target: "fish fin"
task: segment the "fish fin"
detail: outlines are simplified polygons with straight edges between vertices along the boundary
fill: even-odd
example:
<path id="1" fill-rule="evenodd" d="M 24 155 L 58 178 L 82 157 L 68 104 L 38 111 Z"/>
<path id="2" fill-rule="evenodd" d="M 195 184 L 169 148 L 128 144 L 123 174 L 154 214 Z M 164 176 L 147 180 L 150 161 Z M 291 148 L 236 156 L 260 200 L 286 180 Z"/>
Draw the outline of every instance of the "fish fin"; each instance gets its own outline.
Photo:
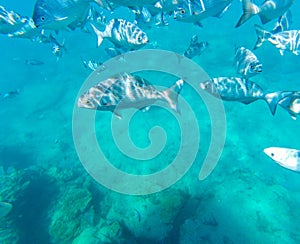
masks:
<path id="1" fill-rule="evenodd" d="M 91 23 L 90 24 L 92 27 L 94 31 L 98 38 L 97 44 L 98 48 L 101 44 L 103 40 L 104 35 L 103 35 L 104 33 L 100 31 Z"/>
<path id="2" fill-rule="evenodd" d="M 269 32 L 264 29 L 260 26 L 259 25 L 255 25 L 255 29 L 257 36 L 257 40 L 255 45 L 253 49 L 255 50 L 256 49 L 260 47 L 263 43 L 264 42 L 273 35 Z"/>
<path id="3" fill-rule="evenodd" d="M 290 115 L 293 120 L 297 120 L 297 118 L 295 114 L 291 112 L 289 112 Z"/>
<path id="4" fill-rule="evenodd" d="M 163 92 L 165 98 L 169 104 L 170 107 L 176 112 L 180 114 L 180 110 L 178 104 L 178 96 L 180 93 L 182 89 L 184 82 L 182 79 L 180 79 L 168 89 L 164 91 Z"/>
<path id="5" fill-rule="evenodd" d="M 102 1 L 100 0 L 95 0 L 93 1 L 102 7 L 104 7 L 104 5 Z"/>
<path id="6" fill-rule="evenodd" d="M 250 101 L 244 101 L 240 102 L 246 105 L 250 104 L 251 103 L 255 101 L 252 100 Z"/>
<path id="7" fill-rule="evenodd" d="M 228 9 L 231 5 L 231 3 L 229 4 L 223 9 L 218 13 L 215 15 L 215 17 L 220 18 L 222 18 Z"/>
<path id="8" fill-rule="evenodd" d="M 259 13 L 260 10 L 258 6 L 251 2 L 251 0 L 242 0 L 243 14 L 240 18 L 238 22 L 235 27 L 236 28 L 237 28 L 243 24 L 253 16 Z"/>
<path id="9" fill-rule="evenodd" d="M 199 21 L 198 21 L 194 23 L 194 25 L 199 26 L 201 28 L 203 28 L 203 26 L 201 22 Z"/>
<path id="10" fill-rule="evenodd" d="M 270 110 L 272 114 L 273 115 L 274 115 L 276 111 L 277 105 L 280 101 L 281 100 L 286 97 L 291 95 L 293 93 L 291 92 L 286 92 L 278 91 L 280 92 L 267 93 L 264 98 L 267 103 L 268 103 Z"/>
<path id="11" fill-rule="evenodd" d="M 283 49 L 279 49 L 280 55 L 283 56 L 284 55 L 284 51 L 286 50 Z"/>
<path id="12" fill-rule="evenodd" d="M 150 110 L 151 107 L 149 106 L 147 106 L 145 107 L 139 109 L 143 112 L 146 112 Z"/>
<path id="13" fill-rule="evenodd" d="M 121 120 L 122 119 L 123 119 L 122 115 L 118 112 L 120 111 L 117 111 L 116 109 L 111 112 L 117 117 L 117 118 Z"/>
<path id="14" fill-rule="evenodd" d="M 263 25 L 271 21 L 272 20 L 262 15 L 259 15 L 261 21 Z"/>

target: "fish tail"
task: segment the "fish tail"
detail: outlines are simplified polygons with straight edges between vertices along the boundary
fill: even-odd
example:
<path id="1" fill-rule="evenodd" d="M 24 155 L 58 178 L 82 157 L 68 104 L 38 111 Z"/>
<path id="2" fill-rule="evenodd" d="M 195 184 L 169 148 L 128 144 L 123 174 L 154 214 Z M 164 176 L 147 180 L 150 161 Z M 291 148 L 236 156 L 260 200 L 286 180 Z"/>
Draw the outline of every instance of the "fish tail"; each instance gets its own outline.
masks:
<path id="1" fill-rule="evenodd" d="M 242 0 L 243 14 L 240 18 L 238 22 L 235 27 L 236 28 L 237 28 L 243 24 L 253 16 L 259 13 L 260 10 L 258 6 L 251 2 L 251 0 Z"/>
<path id="2" fill-rule="evenodd" d="M 269 32 L 264 29 L 260 26 L 259 25 L 255 25 L 256 35 L 257 33 L 257 39 L 256 43 L 254 47 L 254 50 L 260 47 L 263 43 L 264 42 L 273 35 Z"/>
<path id="3" fill-rule="evenodd" d="M 99 31 L 91 22 L 90 24 L 92 27 L 94 31 L 98 38 L 97 46 L 99 47 L 101 44 L 103 40 L 104 35 L 103 32 Z"/>
<path id="4" fill-rule="evenodd" d="M 293 93 L 291 92 L 286 92 L 280 91 L 278 92 L 268 93 L 265 95 L 265 99 L 269 106 L 270 110 L 273 116 L 275 114 L 277 106 L 280 101 L 281 100 L 286 97 L 291 95 Z"/>
<path id="5" fill-rule="evenodd" d="M 180 79 L 168 89 L 163 92 L 164 94 L 164 96 L 168 103 L 171 108 L 176 112 L 180 114 L 180 110 L 178 104 L 178 96 L 180 93 L 182 89 L 184 82 L 182 79 Z"/>

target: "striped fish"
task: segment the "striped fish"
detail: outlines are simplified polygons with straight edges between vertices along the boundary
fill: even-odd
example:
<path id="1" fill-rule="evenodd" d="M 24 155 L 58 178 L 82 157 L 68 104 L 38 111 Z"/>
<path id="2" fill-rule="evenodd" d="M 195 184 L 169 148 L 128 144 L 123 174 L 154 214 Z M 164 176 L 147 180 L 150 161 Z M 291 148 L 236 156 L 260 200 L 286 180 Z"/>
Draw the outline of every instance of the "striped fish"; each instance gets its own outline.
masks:
<path id="1" fill-rule="evenodd" d="M 296 120 L 296 116 L 300 114 L 300 92 L 298 91 L 299 92 L 294 92 L 288 96 L 287 96 L 280 100 L 278 104 L 283 108 L 288 111 L 292 119 Z"/>
<path id="2" fill-rule="evenodd" d="M 284 167 L 293 171 L 300 172 L 300 151 L 295 149 L 286 148 L 276 147 L 270 147 L 265 149 L 264 148 L 264 153 L 272 159 L 277 163 L 283 167 Z"/>
<path id="3" fill-rule="evenodd" d="M 293 92 L 281 92 L 265 93 L 261 87 L 248 79 L 235 77 L 217 77 L 219 78 L 214 78 L 201 83 L 200 84 L 200 88 L 208 92 L 212 95 L 223 100 L 228 101 L 235 101 L 240 102 L 245 104 L 249 104 L 257 100 L 262 100 L 266 101 L 273 116 L 275 113 L 278 102 L 285 97 L 291 94 Z"/>
<path id="4" fill-rule="evenodd" d="M 283 14 L 283 15 L 279 17 L 277 22 L 273 29 L 273 30 L 269 31 L 273 34 L 275 34 L 284 31 L 289 30 L 292 23 L 292 14 L 290 10 L 289 10 Z"/>
<path id="5" fill-rule="evenodd" d="M 203 51 L 207 48 L 208 44 L 209 43 L 205 41 L 203 42 L 198 41 L 198 37 L 197 35 L 193 35 L 191 39 L 190 43 L 187 49 L 185 50 L 184 55 L 186 57 L 191 59 L 192 58 L 196 56 L 201 55 Z"/>
<path id="6" fill-rule="evenodd" d="M 126 20 L 122 19 L 111 19 L 105 27 L 104 31 L 98 30 L 92 23 L 91 25 L 98 38 L 98 46 L 100 46 L 104 38 L 108 38 L 114 44 L 119 47 L 130 50 L 134 50 L 140 48 L 145 45 L 149 42 L 148 38 L 145 32 L 144 32 L 136 25 Z"/>
<path id="7" fill-rule="evenodd" d="M 300 30 L 290 30 L 281 32 L 274 34 L 265 30 L 261 27 L 257 25 L 255 25 L 256 33 L 258 38 L 256 43 L 254 49 L 256 49 L 261 46 L 263 42 L 268 41 L 272 44 L 278 49 L 279 49 L 280 54 L 283 55 L 285 51 L 289 51 L 296 55 L 300 55 Z"/>
<path id="8" fill-rule="evenodd" d="M 147 108 L 157 101 L 161 100 L 167 103 L 174 111 L 179 112 L 178 103 L 177 105 L 178 95 L 182 88 L 184 82 L 180 79 L 172 86 L 168 89 L 161 91 L 158 90 L 145 79 L 125 73 L 124 74 L 109 78 L 92 87 L 80 97 L 77 103 L 78 107 L 104 111 L 112 111 L 117 117 L 122 118 L 119 111 L 128 108 L 133 108 L 142 109 Z"/>
<path id="9" fill-rule="evenodd" d="M 237 70 L 237 74 L 240 74 L 242 77 L 247 78 L 251 77 L 258 74 L 262 72 L 262 65 L 261 63 L 255 55 L 254 53 L 244 47 L 240 47 L 236 49 L 235 56 L 235 63 Z"/>
<path id="10" fill-rule="evenodd" d="M 293 3 L 296 0 L 266 0 L 260 5 L 259 6 L 255 4 L 250 0 L 242 0 L 243 12 L 243 14 L 236 25 L 236 28 L 242 25 L 243 24 L 253 16 L 258 15 L 260 17 L 262 24 L 265 24 L 272 20 L 281 16 L 286 12 Z"/>

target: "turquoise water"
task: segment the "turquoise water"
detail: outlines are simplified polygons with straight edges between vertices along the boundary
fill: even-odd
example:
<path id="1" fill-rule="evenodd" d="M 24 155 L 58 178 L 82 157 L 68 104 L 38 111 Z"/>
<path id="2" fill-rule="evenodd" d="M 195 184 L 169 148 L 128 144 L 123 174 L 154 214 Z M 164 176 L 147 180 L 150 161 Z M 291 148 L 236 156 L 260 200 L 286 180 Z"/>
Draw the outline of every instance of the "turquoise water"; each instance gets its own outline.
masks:
<path id="1" fill-rule="evenodd" d="M 300 149 L 299 120 L 295 121 L 280 107 L 272 117 L 266 102 L 258 101 L 248 105 L 232 102 L 224 102 L 226 114 L 226 142 L 219 161 L 213 172 L 203 181 L 198 181 L 198 174 L 209 147 L 211 132 L 211 123 L 208 111 L 201 99 L 189 86 L 183 88 L 181 95 L 191 106 L 197 119 L 200 131 L 200 146 L 195 161 L 184 177 L 164 191 L 142 196 L 123 195 L 106 188 L 93 179 L 85 170 L 79 159 L 73 142 L 72 127 L 73 108 L 80 88 L 91 72 L 82 65 L 81 57 L 103 62 L 109 59 L 103 49 L 111 44 L 105 41 L 101 47 L 96 48 L 96 36 L 76 30 L 72 32 L 59 32 L 59 40 L 65 39 L 67 53 L 59 61 L 51 52 L 51 46 L 20 39 L 14 39 L 0 35 L 1 63 L 1 73 L 0 92 L 20 89 L 20 94 L 13 99 L 1 99 L 0 119 L 0 200 L 13 204 L 11 212 L 0 221 L 0 243 L 299 243 L 300 191 L 300 175 L 279 166 L 263 153 L 264 148 L 274 146 Z M 151 42 L 157 41 L 158 48 L 182 54 L 188 45 L 192 35 L 197 34 L 201 41 L 208 41 L 209 46 L 202 54 L 193 59 L 210 77 L 235 76 L 236 72 L 233 62 L 235 46 L 253 47 L 257 39 L 253 24 L 260 24 L 258 17 L 254 17 L 238 29 L 233 28 L 241 14 L 240 2 L 234 2 L 222 19 L 211 18 L 203 20 L 203 28 L 170 20 L 169 26 L 146 29 Z M 180 146 L 180 125 L 171 112 L 158 108 L 152 108 L 147 112 L 138 112 L 133 118 L 128 130 L 135 145 L 142 148 L 151 144 L 147 134 L 153 126 L 163 127 L 167 136 L 165 147 L 156 158 L 142 161 L 130 158 L 118 150 L 110 130 L 111 113 L 98 111 L 96 115 L 95 129 L 98 142 L 106 156 L 114 166 L 130 174 L 149 174 L 164 169 L 175 157 Z M 280 56 L 279 51 L 268 42 L 254 52 L 263 64 L 263 72 L 251 79 L 267 91 L 288 90 L 299 90 L 299 57 L 290 53 Z M 175 77 L 156 72 L 143 72 L 144 76 L 153 84 L 168 87 L 176 81 Z M 34 0 L 25 3 L 7 1 L 0 4 L 25 16 L 31 16 Z M 293 15 L 293 29 L 299 29 L 299 2 L 290 7 Z M 27 65 L 26 60 L 36 59 L 45 62 L 39 66 Z M 195 131 L 190 130 L 190 144 L 194 143 Z M 266 25 L 266 29 L 272 29 L 274 22 Z M 184 119 L 187 114 L 183 110 L 181 115 Z"/>

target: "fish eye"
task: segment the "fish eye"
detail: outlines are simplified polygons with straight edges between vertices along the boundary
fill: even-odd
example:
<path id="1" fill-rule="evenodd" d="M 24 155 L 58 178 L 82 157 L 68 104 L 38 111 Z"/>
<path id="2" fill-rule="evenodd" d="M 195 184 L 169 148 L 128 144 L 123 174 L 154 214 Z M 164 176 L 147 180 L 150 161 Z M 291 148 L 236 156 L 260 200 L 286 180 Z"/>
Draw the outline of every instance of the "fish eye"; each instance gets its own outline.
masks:
<path id="1" fill-rule="evenodd" d="M 276 155 L 273 153 L 271 153 L 271 156 L 274 157 Z"/>
<path id="2" fill-rule="evenodd" d="M 179 12 L 181 14 L 185 14 L 185 9 L 180 9 Z"/>
<path id="3" fill-rule="evenodd" d="M 45 21 L 46 17 L 45 19 L 45 16 L 42 16 L 40 17 L 41 21 Z"/>
<path id="4" fill-rule="evenodd" d="M 144 39 L 142 38 L 144 37 L 140 36 L 138 38 L 139 41 L 142 41 Z"/>

